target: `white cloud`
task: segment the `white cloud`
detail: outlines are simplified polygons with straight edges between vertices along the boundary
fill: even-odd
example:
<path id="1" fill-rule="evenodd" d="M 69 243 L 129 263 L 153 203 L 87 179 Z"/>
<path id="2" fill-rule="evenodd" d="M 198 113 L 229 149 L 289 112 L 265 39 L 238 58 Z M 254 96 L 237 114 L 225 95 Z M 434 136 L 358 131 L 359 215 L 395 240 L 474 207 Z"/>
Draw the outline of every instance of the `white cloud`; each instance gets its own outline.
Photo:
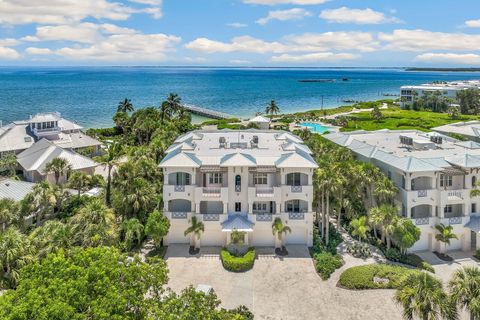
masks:
<path id="1" fill-rule="evenodd" d="M 386 49 L 394 50 L 411 51 L 447 50 L 452 51 L 465 51 L 472 50 L 477 51 L 480 47 L 480 35 L 467 34 L 463 33 L 452 33 L 434 32 L 420 29 L 414 30 L 398 29 L 390 33 L 380 33 L 378 37 L 380 40 L 386 42 Z"/>
<path id="2" fill-rule="evenodd" d="M 480 55 L 476 54 L 466 54 L 444 53 L 425 53 L 418 55 L 415 59 L 415 61 L 423 62 L 436 63 L 450 63 L 454 64 L 475 65 L 480 65 Z"/>
<path id="3" fill-rule="evenodd" d="M 278 42 L 268 42 L 248 36 L 234 37 L 230 43 L 229 43 L 212 40 L 205 38 L 199 38 L 187 44 L 186 43 L 186 48 L 197 51 L 207 53 L 212 53 L 219 52 L 223 53 L 236 52 L 251 52 L 255 53 L 282 52 L 287 50 L 286 46 Z"/>
<path id="4" fill-rule="evenodd" d="M 465 26 L 467 27 L 476 28 L 480 28 L 480 19 L 476 19 L 478 20 L 469 20 L 465 21 Z"/>
<path id="5" fill-rule="evenodd" d="M 250 4 L 273 5 L 285 4 L 304 5 L 314 5 L 323 4 L 331 0 L 243 0 L 244 3 Z"/>
<path id="6" fill-rule="evenodd" d="M 0 46 L 8 47 L 13 46 L 19 45 L 21 42 L 19 40 L 11 38 L 3 38 L 5 39 L 0 39 Z"/>
<path id="7" fill-rule="evenodd" d="M 155 6 L 159 6 L 162 5 L 162 0 L 129 0 L 130 2 L 149 5 Z"/>
<path id="8" fill-rule="evenodd" d="M 227 26 L 235 28 L 241 28 L 248 27 L 248 24 L 236 22 L 232 23 L 228 23 Z"/>
<path id="9" fill-rule="evenodd" d="M 35 23 L 42 24 L 65 24 L 76 23 L 88 17 L 92 17 L 98 19 L 123 20 L 128 19 L 131 14 L 138 13 L 146 13 L 150 14 L 155 18 L 161 17 L 161 11 L 159 7 L 151 7 L 140 9 L 136 9 L 117 2 L 111 2 L 108 0 L 51 0 L 47 1 L 23 0 L 2 0 L 0 3 L 0 24 L 15 25 Z M 151 2 L 153 0 L 139 0 Z"/>
<path id="10" fill-rule="evenodd" d="M 273 56 L 271 59 L 272 62 L 293 63 L 304 63 L 325 62 L 329 62 L 358 59 L 359 57 L 358 55 L 349 53 L 340 53 L 324 52 L 319 53 L 312 53 L 297 55 L 284 54 L 277 56 Z"/>
<path id="11" fill-rule="evenodd" d="M 5 59 L 7 60 L 16 59 L 20 58 L 20 54 L 14 49 L 0 46 L 0 59 Z"/>
<path id="12" fill-rule="evenodd" d="M 25 51 L 27 54 L 32 55 L 50 55 L 55 53 L 51 50 L 52 49 L 46 48 L 28 47 Z"/>
<path id="13" fill-rule="evenodd" d="M 80 46 L 76 45 L 53 50 L 50 53 L 72 60 L 92 60 L 108 62 L 135 61 L 163 61 L 168 59 L 167 53 L 175 50 L 175 46 L 182 40 L 179 37 L 162 34 L 116 34 L 109 36 L 103 40 L 88 46 Z M 27 53 L 44 55 L 49 53 L 49 52 L 40 48 L 30 48 Z"/>
<path id="14" fill-rule="evenodd" d="M 321 12 L 320 17 L 330 22 L 337 23 L 343 23 L 366 24 L 378 24 L 392 22 L 398 22 L 399 20 L 395 18 L 391 17 L 387 17 L 384 13 L 373 10 L 369 8 L 365 9 L 354 9 L 346 7 L 340 7 L 342 8 L 324 10 Z"/>
<path id="15" fill-rule="evenodd" d="M 238 59 L 234 59 L 229 61 L 232 64 L 238 64 L 242 65 L 251 64 L 251 61 Z"/>
<path id="16" fill-rule="evenodd" d="M 259 24 L 263 25 L 267 23 L 272 20 L 286 21 L 289 20 L 300 20 L 304 18 L 312 15 L 312 13 L 301 8 L 294 8 L 286 10 L 281 10 L 269 11 L 268 16 L 257 20 L 256 23 Z"/>

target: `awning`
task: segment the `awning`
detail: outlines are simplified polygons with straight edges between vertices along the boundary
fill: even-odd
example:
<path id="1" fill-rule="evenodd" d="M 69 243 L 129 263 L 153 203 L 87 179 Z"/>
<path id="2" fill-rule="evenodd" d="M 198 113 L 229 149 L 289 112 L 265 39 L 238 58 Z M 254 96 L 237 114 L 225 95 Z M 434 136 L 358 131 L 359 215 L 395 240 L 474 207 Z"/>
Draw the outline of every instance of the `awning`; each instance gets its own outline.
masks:
<path id="1" fill-rule="evenodd" d="M 458 167 L 449 167 L 451 168 L 446 168 L 440 172 L 443 174 L 453 176 L 464 175 L 468 174 L 466 173 L 468 172 Z"/>
<path id="2" fill-rule="evenodd" d="M 249 168 L 249 172 L 267 173 L 273 173 L 277 172 L 277 168 L 274 166 L 258 166 L 256 167 L 251 167 Z"/>
<path id="3" fill-rule="evenodd" d="M 229 170 L 226 168 L 222 168 L 219 166 L 202 166 L 201 168 L 200 166 L 200 171 L 203 172 L 211 173 L 222 172 L 226 172 Z"/>
<path id="4" fill-rule="evenodd" d="M 236 214 L 231 214 L 227 217 L 229 218 L 223 222 L 222 223 L 222 232 L 240 231 L 241 232 L 252 232 L 253 230 L 254 223 L 250 221 L 246 215 Z"/>
<path id="5" fill-rule="evenodd" d="M 479 233 L 480 231 L 480 216 L 472 216 L 471 215 L 470 220 L 465 226 L 465 227 L 470 229 L 475 232 Z"/>

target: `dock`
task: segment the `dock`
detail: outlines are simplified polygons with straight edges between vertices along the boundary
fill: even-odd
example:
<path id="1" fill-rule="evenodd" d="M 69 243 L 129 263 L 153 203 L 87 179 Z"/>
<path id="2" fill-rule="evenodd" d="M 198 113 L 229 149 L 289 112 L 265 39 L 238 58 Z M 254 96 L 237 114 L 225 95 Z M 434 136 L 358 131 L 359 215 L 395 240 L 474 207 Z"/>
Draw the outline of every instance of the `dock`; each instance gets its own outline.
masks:
<path id="1" fill-rule="evenodd" d="M 236 118 L 236 116 L 230 115 L 226 113 L 221 112 L 193 105 L 187 104 L 183 104 L 182 106 L 186 109 L 192 113 L 214 119 L 219 119 L 219 120 L 223 119 Z"/>

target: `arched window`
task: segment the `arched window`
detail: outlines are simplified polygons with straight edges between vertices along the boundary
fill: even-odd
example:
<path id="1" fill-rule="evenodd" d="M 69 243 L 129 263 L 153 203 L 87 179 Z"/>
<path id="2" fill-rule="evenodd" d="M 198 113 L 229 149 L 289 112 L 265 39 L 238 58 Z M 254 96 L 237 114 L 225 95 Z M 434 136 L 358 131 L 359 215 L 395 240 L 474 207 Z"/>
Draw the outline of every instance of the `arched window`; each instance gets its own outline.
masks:
<path id="1" fill-rule="evenodd" d="M 240 175 L 236 175 L 235 178 L 235 190 L 238 192 L 242 191 L 241 190 L 241 177 Z"/>

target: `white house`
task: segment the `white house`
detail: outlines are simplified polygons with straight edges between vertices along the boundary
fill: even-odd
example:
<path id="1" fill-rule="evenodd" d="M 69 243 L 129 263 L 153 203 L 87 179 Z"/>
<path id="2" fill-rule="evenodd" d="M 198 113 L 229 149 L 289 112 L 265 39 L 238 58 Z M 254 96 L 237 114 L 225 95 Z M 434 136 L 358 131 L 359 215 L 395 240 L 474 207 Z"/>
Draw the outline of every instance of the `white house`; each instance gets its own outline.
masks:
<path id="1" fill-rule="evenodd" d="M 414 251 L 427 250 L 437 251 L 441 249 L 441 243 L 435 239 L 436 232 L 435 225 L 442 223 L 446 225 L 452 225 L 459 240 L 453 240 L 449 249 L 464 250 L 472 250 L 480 247 L 480 219 L 479 210 L 480 198 L 471 198 L 470 192 L 480 177 L 480 144 L 471 141 L 461 142 L 437 133 L 425 133 L 413 130 L 379 130 L 329 134 L 324 137 L 337 144 L 349 148 L 358 160 L 371 163 L 380 168 L 400 189 L 396 199 L 400 214 L 411 219 L 421 230 L 421 239 L 410 249 Z"/>
<path id="2" fill-rule="evenodd" d="M 190 237 L 183 234 L 189 226 L 191 217 L 195 216 L 205 224 L 205 230 L 201 237 L 201 245 L 214 246 L 224 246 L 230 242 L 230 233 L 235 230 L 246 232 L 245 242 L 250 245 L 259 246 L 274 246 L 275 238 L 272 233 L 272 222 L 277 216 L 293 230 L 285 236 L 286 244 L 303 244 L 311 246 L 313 239 L 313 217 L 312 208 L 313 192 L 312 179 L 314 170 L 317 166 L 309 149 L 300 138 L 290 133 L 281 131 L 248 129 L 243 131 L 231 130 L 193 131 L 178 138 L 167 151 L 167 155 L 160 163 L 165 178 L 163 191 L 164 213 L 171 221 L 171 228 L 165 240 L 169 243 L 189 243 Z"/>
<path id="3" fill-rule="evenodd" d="M 256 125 L 259 129 L 263 130 L 267 130 L 270 128 L 270 124 L 271 120 L 268 118 L 259 115 L 249 120 L 248 121 L 248 122 Z"/>
<path id="4" fill-rule="evenodd" d="M 453 134 L 463 136 L 464 138 L 478 142 L 480 142 L 480 121 L 476 120 L 471 121 L 452 123 L 432 128 L 431 130 L 442 134 L 451 135 Z"/>

